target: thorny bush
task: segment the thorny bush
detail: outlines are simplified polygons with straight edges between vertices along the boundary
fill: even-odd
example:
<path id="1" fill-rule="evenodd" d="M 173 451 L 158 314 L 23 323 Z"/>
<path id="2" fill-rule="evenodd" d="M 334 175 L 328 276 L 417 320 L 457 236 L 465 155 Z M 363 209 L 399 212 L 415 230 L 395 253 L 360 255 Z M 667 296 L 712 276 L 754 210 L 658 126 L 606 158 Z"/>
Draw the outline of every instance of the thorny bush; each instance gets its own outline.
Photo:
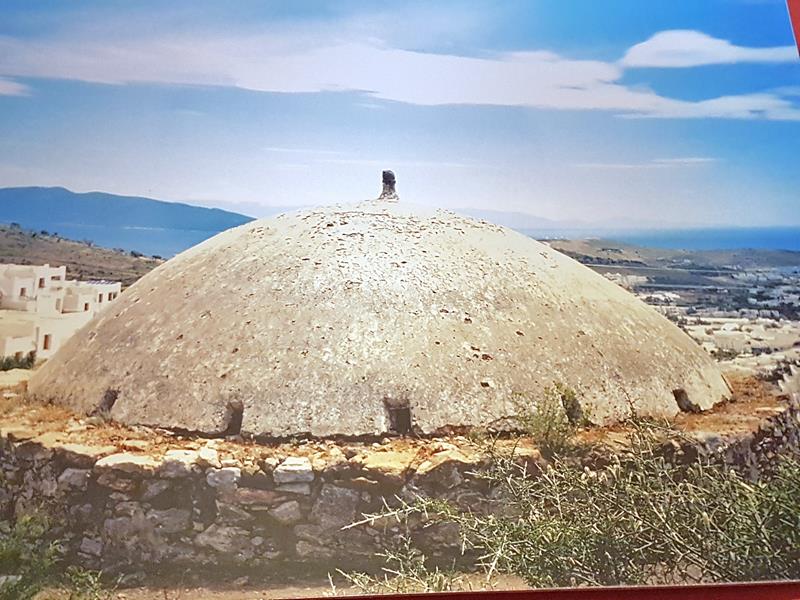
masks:
<path id="1" fill-rule="evenodd" d="M 489 470 L 476 474 L 493 487 L 496 510 L 483 514 L 461 510 L 443 501 L 423 497 L 377 515 L 367 516 L 366 523 L 393 517 L 406 524 L 410 518 L 453 522 L 459 525 L 464 549 L 478 552 L 478 564 L 490 576 L 495 573 L 516 574 L 533 587 L 657 584 L 704 582 L 724 582 L 800 578 L 800 462 L 783 457 L 768 480 L 751 484 L 726 466 L 705 460 L 688 465 L 672 464 L 661 455 L 662 430 L 650 424 L 638 423 L 631 434 L 629 451 L 613 458 L 611 465 L 594 472 L 571 461 L 555 457 L 543 472 L 531 477 L 511 454 L 496 456 Z M 419 553 L 406 562 L 395 552 L 389 574 L 420 590 L 426 588 L 429 571 Z M 359 575 L 362 588 L 368 582 Z M 393 583 L 401 590 L 403 582 Z"/>

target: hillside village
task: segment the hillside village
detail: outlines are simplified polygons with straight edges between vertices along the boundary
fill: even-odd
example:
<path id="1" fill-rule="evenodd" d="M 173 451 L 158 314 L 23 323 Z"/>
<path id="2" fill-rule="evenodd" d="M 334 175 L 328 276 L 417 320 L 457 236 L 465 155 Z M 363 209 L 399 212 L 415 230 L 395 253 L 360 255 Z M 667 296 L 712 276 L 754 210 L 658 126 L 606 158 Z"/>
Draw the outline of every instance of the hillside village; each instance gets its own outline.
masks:
<path id="1" fill-rule="evenodd" d="M 697 253 L 689 259 L 674 259 L 674 252 L 645 249 L 635 250 L 637 266 L 631 267 L 631 248 L 620 245 L 616 261 L 608 256 L 613 250 L 613 242 L 593 243 L 584 242 L 579 246 L 582 253 L 579 259 L 610 280 L 628 289 L 677 324 L 719 361 L 725 370 L 754 375 L 776 382 L 787 393 L 800 391 L 800 266 L 791 266 L 791 261 L 800 265 L 800 253 L 755 251 L 743 261 L 746 252 L 740 250 L 736 257 L 720 252 Z M 578 243 L 560 241 L 552 244 L 556 248 L 575 250 Z M 703 261 L 703 253 L 707 256 L 707 265 Z"/>
<path id="2" fill-rule="evenodd" d="M 0 268 L 0 357 L 13 359 L 10 365 L 22 365 L 26 360 L 31 363 L 38 359 L 48 359 L 81 327 L 87 323 L 101 310 L 115 301 L 121 291 L 121 283 L 103 280 L 81 281 L 67 279 L 66 266 L 52 267 L 48 264 L 37 266 L 2 264 Z"/>

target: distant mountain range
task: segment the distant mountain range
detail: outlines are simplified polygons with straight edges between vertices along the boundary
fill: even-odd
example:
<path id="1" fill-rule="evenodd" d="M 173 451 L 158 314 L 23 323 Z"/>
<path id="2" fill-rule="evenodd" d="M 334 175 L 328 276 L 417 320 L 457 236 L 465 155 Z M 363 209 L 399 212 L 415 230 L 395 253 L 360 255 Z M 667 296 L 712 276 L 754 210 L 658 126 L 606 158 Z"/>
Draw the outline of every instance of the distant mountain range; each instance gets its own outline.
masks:
<path id="1" fill-rule="evenodd" d="M 17 223 L 24 228 L 37 231 L 43 230 L 72 239 L 90 241 L 98 245 L 166 257 L 172 256 L 217 233 L 253 220 L 253 218 L 233 211 L 198 206 L 143 197 L 122 196 L 103 192 L 76 193 L 62 187 L 17 187 L 13 188 L 0 188 L 0 223 Z M 522 230 L 548 230 L 577 224 L 553 221 L 528 214 L 464 208 L 455 212 Z M 301 207 L 274 207 L 253 206 L 262 217 L 293 210 Z"/>
<path id="2" fill-rule="evenodd" d="M 207 231 L 217 232 L 248 222 L 253 218 L 233 212 L 141 197 L 122 196 L 99 192 L 77 193 L 61 187 L 19 187 L 15 188 L 0 188 L 0 222 L 16 222 L 24 227 L 45 228 L 57 228 L 63 225 L 100 225 L 108 227 L 128 227 Z"/>
<path id="3" fill-rule="evenodd" d="M 253 217 L 231 211 L 140 197 L 123 196 L 99 192 L 76 193 L 61 187 L 0 188 L 0 223 L 17 223 L 25 229 L 55 233 L 69 239 L 92 242 L 97 245 L 166 258 L 183 251 L 224 230 L 252 221 Z M 713 249 L 750 248 L 800 250 L 800 227 L 770 228 L 677 228 L 670 230 L 656 225 L 638 224 L 619 219 L 596 222 L 550 220 L 525 213 L 463 208 L 456 212 L 509 227 L 539 239 L 584 239 L 590 237 L 616 240 L 642 246 L 666 248 Z M 267 207 L 259 205 L 240 205 L 246 210 L 252 210 L 262 217 L 295 210 L 301 207 Z"/>
<path id="4" fill-rule="evenodd" d="M 102 246 L 138 251 L 150 255 L 171 256 L 221 231 L 252 221 L 252 217 L 214 208 L 199 207 L 181 203 L 161 201 L 149 198 L 123 196 L 99 192 L 76 193 L 61 187 L 0 188 L 0 223 L 17 223 L 25 229 L 44 230 L 72 239 L 91 241 Z"/>

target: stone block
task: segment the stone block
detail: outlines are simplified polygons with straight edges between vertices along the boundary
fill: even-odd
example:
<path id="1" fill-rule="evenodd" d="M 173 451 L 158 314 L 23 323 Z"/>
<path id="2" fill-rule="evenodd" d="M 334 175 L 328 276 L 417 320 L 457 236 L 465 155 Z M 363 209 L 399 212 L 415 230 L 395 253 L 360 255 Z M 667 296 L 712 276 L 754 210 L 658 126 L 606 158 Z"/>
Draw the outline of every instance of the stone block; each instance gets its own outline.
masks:
<path id="1" fill-rule="evenodd" d="M 220 553 L 229 554 L 237 553 L 250 546 L 249 531 L 238 527 L 213 524 L 195 538 L 195 543 L 199 546 L 212 549 Z"/>
<path id="2" fill-rule="evenodd" d="M 118 449 L 114 446 L 106 445 L 101 446 L 70 443 L 62 445 L 55 450 L 57 456 L 65 465 L 78 468 L 92 468 L 100 458 L 117 453 Z"/>
<path id="3" fill-rule="evenodd" d="M 277 491 L 249 488 L 237 488 L 232 490 L 223 492 L 219 498 L 225 502 L 236 504 L 245 507 L 251 510 L 266 510 L 273 506 L 286 500 L 286 494 Z"/>
<path id="4" fill-rule="evenodd" d="M 79 546 L 79 551 L 84 554 L 91 556 L 97 557 L 101 556 L 103 547 L 102 540 L 97 538 L 83 537 Z"/>
<path id="5" fill-rule="evenodd" d="M 308 483 L 313 481 L 315 477 L 311 462 L 307 457 L 288 457 L 273 470 L 273 479 L 278 484 L 304 483 Z"/>
<path id="6" fill-rule="evenodd" d="M 144 476 L 153 474 L 156 469 L 159 465 L 158 461 L 149 456 L 129 453 L 117 453 L 99 459 L 94 466 L 94 470 L 99 473 L 112 472 L 123 473 L 134 476 Z"/>
<path id="7" fill-rule="evenodd" d="M 295 500 L 291 500 L 275 507 L 269 510 L 268 514 L 280 524 L 286 526 L 290 526 L 300 522 L 303 518 L 303 514 L 301 510 L 299 502 Z"/>
<path id="8" fill-rule="evenodd" d="M 358 508 L 361 502 L 361 494 L 356 490 L 325 484 L 321 490 L 319 496 L 313 506 L 310 516 L 311 520 L 320 525 L 325 532 L 331 532 L 339 529 L 356 521 L 359 515 Z"/>
<path id="9" fill-rule="evenodd" d="M 66 468 L 57 479 L 59 490 L 65 492 L 83 491 L 87 489 L 91 473 L 89 469 Z"/>
<path id="10" fill-rule="evenodd" d="M 312 491 L 311 485 L 308 483 L 289 483 L 285 484 L 279 485 L 276 488 L 277 491 L 282 492 L 288 494 L 292 494 L 308 496 L 311 495 Z"/>
<path id="11" fill-rule="evenodd" d="M 231 488 L 235 486 L 241 478 L 241 469 L 237 467 L 224 467 L 219 469 L 208 469 L 206 477 L 206 481 L 209 486 L 215 488 Z"/>
<path id="12" fill-rule="evenodd" d="M 175 508 L 161 510 L 151 510 L 147 512 L 146 517 L 154 526 L 156 531 L 160 533 L 172 534 L 187 530 L 191 524 L 191 516 L 189 511 Z"/>
<path id="13" fill-rule="evenodd" d="M 197 453 L 200 465 L 204 467 L 220 468 L 221 464 L 217 450 L 213 447 L 206 445 L 199 449 Z"/>
<path id="14" fill-rule="evenodd" d="M 126 494 L 131 494 L 135 492 L 137 488 L 137 482 L 129 477 L 121 476 L 113 472 L 103 472 L 97 479 L 97 483 L 99 486 L 108 488 Z"/>
<path id="15" fill-rule="evenodd" d="M 161 477 L 169 479 L 180 478 L 185 478 L 200 472 L 200 458 L 198 452 L 190 450 L 173 449 L 166 452 L 160 465 L 157 470 L 157 474 Z"/>
<path id="16" fill-rule="evenodd" d="M 304 540 L 299 540 L 295 546 L 295 551 L 298 557 L 302 559 L 315 561 L 324 560 L 329 560 L 333 558 L 335 554 L 335 550 L 332 548 L 323 546 Z"/>

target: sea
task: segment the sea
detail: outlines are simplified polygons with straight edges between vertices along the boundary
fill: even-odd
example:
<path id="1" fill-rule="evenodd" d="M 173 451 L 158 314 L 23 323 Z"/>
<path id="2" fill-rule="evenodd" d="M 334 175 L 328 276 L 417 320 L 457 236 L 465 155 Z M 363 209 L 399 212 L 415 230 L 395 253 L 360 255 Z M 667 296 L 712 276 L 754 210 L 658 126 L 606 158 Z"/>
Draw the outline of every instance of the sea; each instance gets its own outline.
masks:
<path id="1" fill-rule="evenodd" d="M 619 230 L 601 229 L 526 229 L 521 232 L 538 239 L 574 239 L 599 238 L 647 247 L 672 249 L 705 250 L 759 249 L 800 251 L 800 227 L 776 227 L 772 228 L 728 228 L 641 230 L 623 229 Z M 168 258 L 215 235 L 217 231 L 210 231 L 156 228 L 108 227 L 60 224 L 57 229 L 58 234 L 69 239 L 90 241 L 99 246 L 135 251 L 151 256 L 155 255 Z"/>
<path id="2" fill-rule="evenodd" d="M 670 249 L 701 250 L 718 250 L 755 249 L 800 251 L 800 227 L 772 227 L 754 228 L 739 227 L 735 228 L 641 229 L 602 230 L 574 229 L 555 229 L 523 230 L 526 234 L 539 239 L 579 239 L 594 238 L 611 240 L 646 247 Z"/>
<path id="3" fill-rule="evenodd" d="M 217 234 L 219 231 L 190 230 L 162 228 L 120 227 L 110 227 L 60 224 L 51 227 L 59 236 L 74 240 L 91 242 L 97 246 L 138 252 L 150 256 L 159 256 L 165 258 L 169 258 Z"/>

